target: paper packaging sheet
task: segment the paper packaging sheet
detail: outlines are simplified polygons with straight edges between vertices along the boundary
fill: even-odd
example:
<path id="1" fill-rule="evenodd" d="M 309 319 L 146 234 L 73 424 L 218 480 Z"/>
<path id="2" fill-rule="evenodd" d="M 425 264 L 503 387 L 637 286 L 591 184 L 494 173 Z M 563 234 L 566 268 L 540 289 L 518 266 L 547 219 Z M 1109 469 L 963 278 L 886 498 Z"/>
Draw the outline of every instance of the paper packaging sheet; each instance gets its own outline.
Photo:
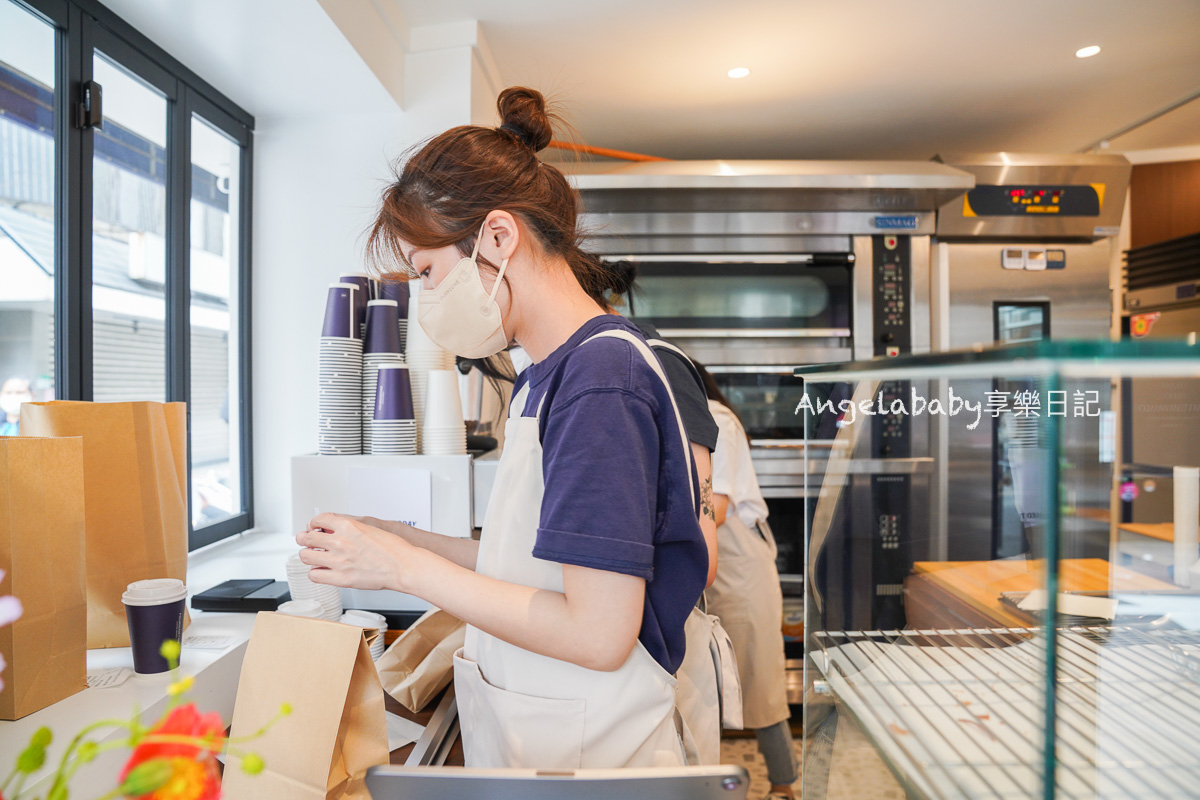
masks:
<path id="1" fill-rule="evenodd" d="M 292 714 L 279 720 L 263 737 L 244 745 L 244 749 L 258 753 L 265 760 L 266 768 L 260 775 L 245 775 L 237 757 L 231 754 L 224 776 L 223 797 L 229 800 L 370 800 L 364 781 L 367 768 L 389 761 L 388 738 L 383 692 L 361 628 L 323 620 L 296 617 L 270 612 L 258 613 L 241 672 L 231 730 L 232 737 L 251 735 L 275 717 L 283 703 L 292 705 Z"/>
<path id="2" fill-rule="evenodd" d="M 87 613 L 84 551 L 85 537 L 83 480 L 84 444 L 80 438 L 47 439 L 27 437 L 0 437 L 0 568 L 6 572 L 0 594 L 13 594 L 23 603 L 24 613 L 15 623 L 0 628 L 0 654 L 7 663 L 0 692 L 0 719 L 19 719 L 86 688 Z"/>
<path id="3" fill-rule="evenodd" d="M 87 647 L 94 648 L 130 646 L 122 596 L 127 584 L 141 579 L 173 578 L 186 581 L 188 517 L 186 451 L 186 403 L 103 403 L 58 401 L 22 404 L 19 427 L 26 436 L 77 436 L 83 438 L 83 481 L 86 519 Z"/>

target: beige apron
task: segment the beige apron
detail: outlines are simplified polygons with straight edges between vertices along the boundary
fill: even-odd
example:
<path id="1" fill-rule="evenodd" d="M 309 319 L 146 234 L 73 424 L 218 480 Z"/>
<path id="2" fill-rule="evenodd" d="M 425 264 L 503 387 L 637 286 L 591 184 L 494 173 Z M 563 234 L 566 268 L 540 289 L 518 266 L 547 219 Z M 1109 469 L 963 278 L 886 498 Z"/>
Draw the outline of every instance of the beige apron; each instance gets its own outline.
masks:
<path id="1" fill-rule="evenodd" d="M 782 594 L 775 562 L 777 551 L 776 544 L 742 522 L 730 504 L 724 523 L 718 527 L 718 568 L 715 581 L 706 593 L 709 612 L 718 616 L 733 642 L 741 684 L 744 727 L 750 729 L 764 728 L 789 718 L 782 632 Z"/>
<path id="2" fill-rule="evenodd" d="M 596 671 L 519 648 L 468 625 L 464 647 L 454 657 L 455 684 L 467 766 L 554 769 L 677 766 L 686 763 L 676 722 L 675 681 L 638 641 L 624 665 L 613 672 Z M 538 417 L 522 417 L 529 394 L 528 384 L 513 401 L 505 432 L 505 444 L 485 520 L 475 571 L 502 580 L 556 592 L 563 592 L 562 564 L 533 557 L 544 488 Z M 629 340 L 665 383 L 660 364 L 643 342 L 625 331 L 605 331 L 586 341 L 602 336 Z"/>

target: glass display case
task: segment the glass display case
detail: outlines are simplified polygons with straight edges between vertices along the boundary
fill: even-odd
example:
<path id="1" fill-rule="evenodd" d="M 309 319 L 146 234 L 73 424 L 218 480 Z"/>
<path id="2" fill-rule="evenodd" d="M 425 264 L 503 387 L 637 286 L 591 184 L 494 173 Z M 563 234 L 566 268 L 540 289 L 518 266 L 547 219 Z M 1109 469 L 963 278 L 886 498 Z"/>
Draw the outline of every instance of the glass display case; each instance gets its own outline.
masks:
<path id="1" fill-rule="evenodd" d="M 803 796 L 808 800 L 844 798 L 1200 798 L 1200 348 L 1183 342 L 1025 342 L 980 350 L 797 368 L 806 388 L 796 412 L 805 417 L 804 431 L 835 430 L 827 458 L 805 460 L 814 493 L 806 538 Z"/>

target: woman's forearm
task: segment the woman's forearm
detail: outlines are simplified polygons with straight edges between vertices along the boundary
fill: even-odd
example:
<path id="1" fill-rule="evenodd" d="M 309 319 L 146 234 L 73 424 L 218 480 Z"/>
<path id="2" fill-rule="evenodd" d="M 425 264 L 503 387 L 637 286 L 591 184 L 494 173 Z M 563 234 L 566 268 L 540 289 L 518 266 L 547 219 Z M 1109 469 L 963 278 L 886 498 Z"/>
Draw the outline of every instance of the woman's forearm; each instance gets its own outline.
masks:
<path id="1" fill-rule="evenodd" d="M 461 567 L 473 571 L 477 562 L 479 541 L 469 538 L 448 536 L 418 529 L 401 522 L 384 520 L 371 517 L 362 519 L 365 523 L 399 536 L 411 544 L 429 551 Z"/>

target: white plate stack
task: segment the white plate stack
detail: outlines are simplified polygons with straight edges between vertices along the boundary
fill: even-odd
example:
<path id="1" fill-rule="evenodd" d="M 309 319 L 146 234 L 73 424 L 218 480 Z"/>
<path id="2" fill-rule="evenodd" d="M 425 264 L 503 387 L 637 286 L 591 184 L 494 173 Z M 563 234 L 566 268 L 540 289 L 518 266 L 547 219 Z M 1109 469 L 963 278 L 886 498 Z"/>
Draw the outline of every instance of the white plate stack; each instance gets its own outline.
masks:
<path id="1" fill-rule="evenodd" d="M 288 557 L 286 570 L 290 593 L 293 600 L 314 600 L 322 607 L 321 619 L 338 622 L 343 612 L 339 587 L 330 585 L 313 583 L 309 578 L 309 567 L 300 560 L 299 553 Z"/>
<path id="2" fill-rule="evenodd" d="M 324 455 L 357 455 L 362 453 L 362 385 L 363 381 L 362 340 L 348 337 L 321 337 L 319 348 L 319 454 Z"/>
<path id="3" fill-rule="evenodd" d="M 425 333 L 419 323 L 420 281 L 412 281 L 409 302 L 409 324 L 407 334 L 406 360 L 411 369 L 412 391 L 414 403 L 415 417 L 420 436 L 424 434 L 423 424 L 428 372 L 432 370 L 451 370 L 455 368 L 455 359 L 454 355 L 436 345 Z M 421 443 L 421 453 L 426 451 Z"/>
<path id="4" fill-rule="evenodd" d="M 361 610 L 348 610 L 341 617 L 342 623 L 371 630 L 378 631 L 378 635 L 371 644 L 370 651 L 373 660 L 378 660 L 385 651 L 385 634 L 387 630 L 386 618 L 382 614 Z"/>
<path id="5" fill-rule="evenodd" d="M 457 370 L 431 370 L 428 374 L 427 395 L 421 437 L 421 453 L 427 455 L 466 455 L 466 431 L 463 417 Z"/>
<path id="6" fill-rule="evenodd" d="M 373 410 L 371 447 L 368 453 L 374 455 L 417 455 L 417 426 L 414 416 L 414 408 L 410 375 L 411 369 L 405 364 L 385 364 L 379 367 L 376 383 L 377 394 Z"/>

